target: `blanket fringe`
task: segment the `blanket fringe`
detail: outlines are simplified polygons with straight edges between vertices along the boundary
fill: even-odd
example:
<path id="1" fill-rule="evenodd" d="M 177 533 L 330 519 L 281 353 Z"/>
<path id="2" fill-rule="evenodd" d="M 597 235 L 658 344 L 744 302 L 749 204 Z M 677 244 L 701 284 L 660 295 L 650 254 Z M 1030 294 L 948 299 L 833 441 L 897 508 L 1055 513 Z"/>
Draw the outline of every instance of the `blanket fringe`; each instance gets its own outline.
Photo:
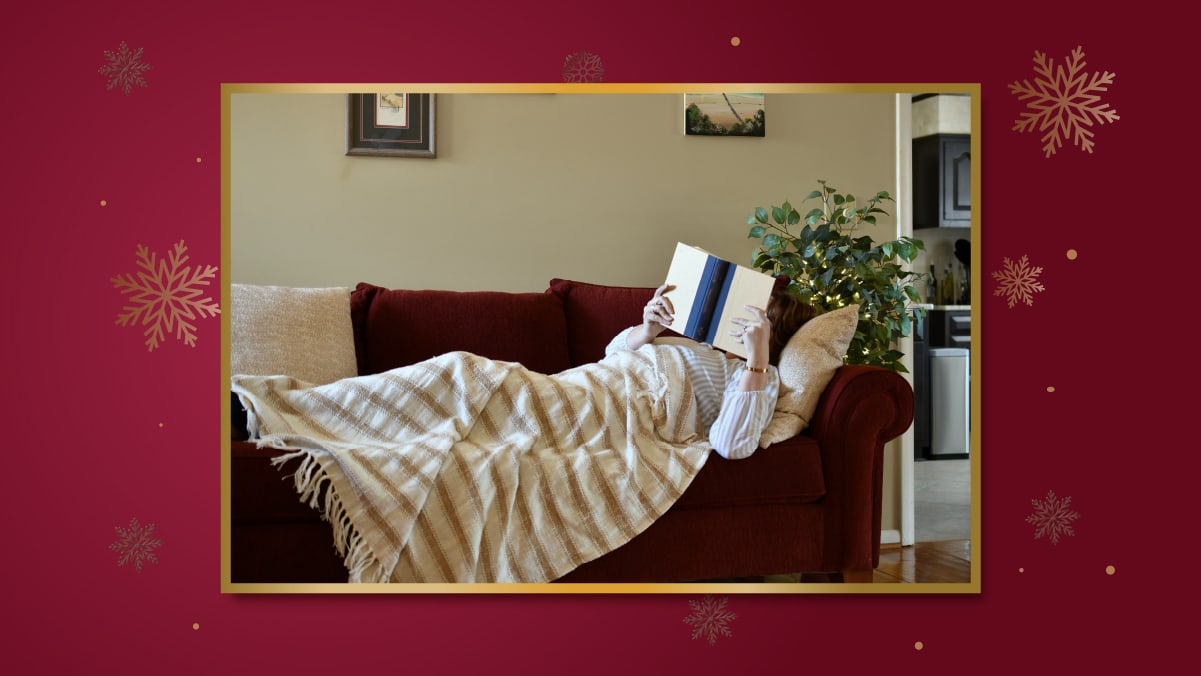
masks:
<path id="1" fill-rule="evenodd" d="M 293 479 L 301 502 L 320 512 L 323 519 L 332 525 L 335 551 L 344 558 L 344 564 L 349 571 L 349 582 L 368 582 L 379 581 L 379 562 L 363 537 L 354 526 L 341 499 L 335 490 L 325 490 L 324 505 L 321 500 L 322 489 L 330 483 L 330 478 L 321 466 L 313 452 L 302 450 L 274 457 L 271 461 L 273 465 L 280 466 L 295 458 L 301 458 L 301 465 L 293 472 Z"/>

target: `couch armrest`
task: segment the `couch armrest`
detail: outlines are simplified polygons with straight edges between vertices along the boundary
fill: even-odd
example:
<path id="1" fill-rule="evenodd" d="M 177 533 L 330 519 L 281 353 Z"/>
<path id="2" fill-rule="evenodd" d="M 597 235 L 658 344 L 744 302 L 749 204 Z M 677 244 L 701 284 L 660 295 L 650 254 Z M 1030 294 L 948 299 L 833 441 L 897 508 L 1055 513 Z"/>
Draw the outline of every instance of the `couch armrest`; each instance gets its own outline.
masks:
<path id="1" fill-rule="evenodd" d="M 913 421 L 914 409 L 914 393 L 909 383 L 902 375 L 880 367 L 860 365 L 843 365 L 837 369 L 822 394 L 809 425 L 812 434 L 820 441 L 832 432 L 837 433 L 834 428 L 845 422 L 849 410 L 861 406 L 866 397 L 883 397 L 873 404 L 878 415 L 872 416 L 871 423 L 882 439 L 881 444 L 902 435 Z"/>
<path id="2" fill-rule="evenodd" d="M 857 365 L 844 365 L 837 370 L 820 398 L 808 431 L 819 443 L 828 501 L 826 516 L 824 558 L 828 570 L 868 570 L 878 565 L 881 517 L 884 445 L 902 434 L 912 422 L 914 413 L 914 393 L 909 383 L 902 375 L 880 367 Z"/>

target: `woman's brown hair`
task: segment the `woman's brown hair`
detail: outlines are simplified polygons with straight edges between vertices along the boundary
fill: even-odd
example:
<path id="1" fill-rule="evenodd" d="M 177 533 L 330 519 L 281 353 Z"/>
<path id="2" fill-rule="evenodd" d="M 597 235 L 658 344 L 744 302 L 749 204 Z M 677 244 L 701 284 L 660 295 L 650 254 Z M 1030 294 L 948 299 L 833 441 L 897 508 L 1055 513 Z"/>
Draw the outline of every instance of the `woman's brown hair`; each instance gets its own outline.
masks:
<path id="1" fill-rule="evenodd" d="M 773 291 L 765 313 L 773 328 L 769 345 L 769 362 L 773 365 L 778 365 L 781 352 L 798 329 L 818 314 L 817 308 L 801 301 L 787 290 L 787 286 L 779 286 Z"/>

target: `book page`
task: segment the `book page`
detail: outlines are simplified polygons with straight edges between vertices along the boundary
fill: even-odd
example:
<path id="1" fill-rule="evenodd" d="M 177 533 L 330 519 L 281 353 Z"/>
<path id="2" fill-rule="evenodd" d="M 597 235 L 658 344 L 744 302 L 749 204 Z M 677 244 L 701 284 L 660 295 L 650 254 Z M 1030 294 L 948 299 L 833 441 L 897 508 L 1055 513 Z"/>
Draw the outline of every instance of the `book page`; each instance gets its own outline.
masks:
<path id="1" fill-rule="evenodd" d="M 748 305 L 765 309 L 770 301 L 775 279 L 771 276 L 743 266 L 736 266 L 730 288 L 722 308 L 712 343 L 714 347 L 734 354 L 745 359 L 748 355 L 746 346 L 737 342 L 730 334 L 737 326 L 730 320 L 737 316 L 749 318 L 750 314 L 743 306 Z"/>
<path id="2" fill-rule="evenodd" d="M 665 280 L 666 284 L 674 285 L 674 289 L 663 295 L 671 301 L 675 314 L 671 329 L 682 335 L 692 317 L 694 303 L 701 285 L 710 255 L 703 250 L 683 243 L 678 243 Z M 698 304 L 696 311 L 701 309 Z"/>

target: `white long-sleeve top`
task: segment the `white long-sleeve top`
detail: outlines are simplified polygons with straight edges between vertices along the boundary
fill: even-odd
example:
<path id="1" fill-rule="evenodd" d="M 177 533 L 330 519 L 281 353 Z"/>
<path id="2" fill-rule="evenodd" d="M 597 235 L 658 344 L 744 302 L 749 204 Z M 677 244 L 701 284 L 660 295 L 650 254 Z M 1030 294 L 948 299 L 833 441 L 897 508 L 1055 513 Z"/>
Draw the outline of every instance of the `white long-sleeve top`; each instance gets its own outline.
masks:
<path id="1" fill-rule="evenodd" d="M 731 359 L 709 345 L 688 339 L 675 337 L 657 337 L 652 344 L 678 347 L 684 357 L 686 373 L 696 399 L 701 429 L 708 429 L 708 441 L 717 454 L 730 459 L 740 459 L 750 456 L 758 447 L 760 437 L 772 417 L 778 396 L 779 382 L 778 372 L 774 366 L 768 366 L 767 383 L 764 389 L 744 392 L 739 389 L 739 382 L 746 363 L 740 359 Z M 629 350 L 627 339 L 633 326 L 616 335 L 606 348 L 606 356 L 618 350 Z"/>

